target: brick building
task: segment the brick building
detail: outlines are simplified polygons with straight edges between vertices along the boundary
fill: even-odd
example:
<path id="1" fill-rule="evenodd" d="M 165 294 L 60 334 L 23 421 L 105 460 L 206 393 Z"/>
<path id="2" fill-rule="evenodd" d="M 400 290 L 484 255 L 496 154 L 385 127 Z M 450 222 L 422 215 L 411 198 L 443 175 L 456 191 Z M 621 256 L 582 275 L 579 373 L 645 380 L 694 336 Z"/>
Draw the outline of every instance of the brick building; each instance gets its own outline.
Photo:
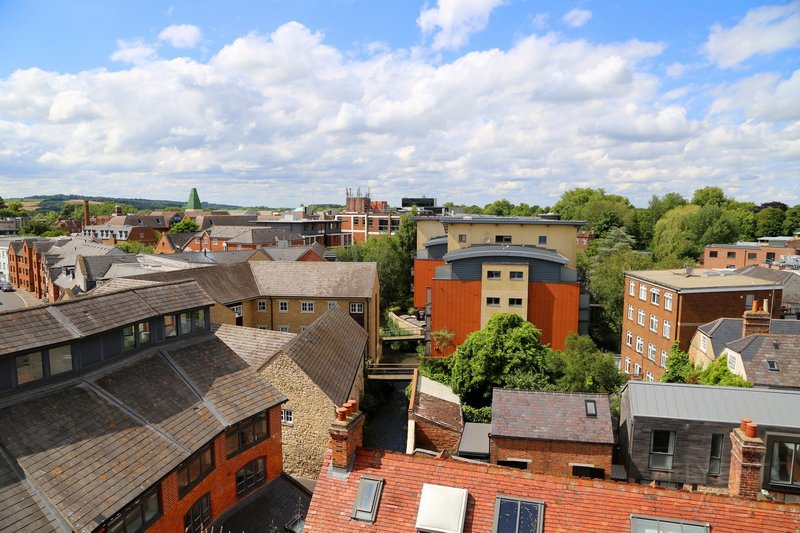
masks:
<path id="1" fill-rule="evenodd" d="M 464 428 L 464 421 L 459 397 L 447 386 L 420 375 L 415 369 L 413 379 L 408 411 L 409 438 L 407 442 L 407 448 L 409 452 L 419 448 L 430 450 L 452 452 L 458 450 L 462 432 Z"/>
<path id="2" fill-rule="evenodd" d="M 199 532 L 228 509 L 238 506 L 282 476 L 280 407 L 286 398 L 209 330 L 209 311 L 213 302 L 194 281 L 187 281 L 125 291 L 0 314 L 0 417 L 3 457 L 0 461 L 0 525 L 20 531 L 108 531 Z"/>
<path id="3" fill-rule="evenodd" d="M 744 311 L 752 306 L 753 301 L 767 299 L 770 303 L 773 318 L 779 318 L 783 285 L 741 274 L 689 268 L 678 270 L 629 271 L 625 273 L 621 344 L 621 368 L 625 373 L 641 379 L 658 380 L 664 371 L 672 344 L 677 340 L 681 350 L 688 351 L 691 340 L 698 326 L 722 317 L 740 317 Z"/>
<path id="4" fill-rule="evenodd" d="M 360 448 L 364 416 L 352 405 L 338 409 L 338 420 L 331 425 L 331 448 L 321 469 L 305 523 L 305 531 L 370 531 L 393 532 L 418 531 L 476 532 L 525 531 L 547 532 L 570 531 L 631 531 L 637 533 L 656 531 L 681 531 L 703 533 L 754 531 L 793 531 L 800 528 L 800 506 L 755 500 L 750 465 L 739 463 L 740 471 L 731 476 L 744 480 L 728 496 L 662 489 L 601 480 L 571 479 L 467 461 L 444 454 L 434 457 L 421 454 L 410 455 Z M 745 443 L 739 450 L 764 449 L 757 439 Z M 735 428 L 731 433 L 742 443 Z"/>
<path id="5" fill-rule="evenodd" d="M 498 389 L 494 389 L 492 399 L 492 418 L 490 436 L 490 463 L 546 474 L 610 479 L 612 472 L 612 455 L 615 442 L 608 396 L 600 394 L 577 394 Z"/>
<path id="6" fill-rule="evenodd" d="M 783 262 L 785 256 L 798 255 L 800 248 L 800 237 L 764 237 L 755 242 L 739 242 L 732 244 L 713 244 L 704 246 L 703 261 L 703 267 L 713 269 L 738 269 L 750 265 L 763 265 Z"/>

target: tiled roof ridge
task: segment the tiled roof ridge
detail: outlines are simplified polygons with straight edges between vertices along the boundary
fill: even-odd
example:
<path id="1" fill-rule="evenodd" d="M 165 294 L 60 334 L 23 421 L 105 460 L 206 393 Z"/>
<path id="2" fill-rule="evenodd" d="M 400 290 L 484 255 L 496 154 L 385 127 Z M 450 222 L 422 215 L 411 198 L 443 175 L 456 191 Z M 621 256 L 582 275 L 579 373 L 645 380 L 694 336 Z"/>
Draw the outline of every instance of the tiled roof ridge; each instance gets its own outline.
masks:
<path id="1" fill-rule="evenodd" d="M 198 399 L 214 416 L 225 428 L 231 426 L 231 422 L 223 414 L 220 410 L 210 399 L 206 398 L 200 389 L 191 379 L 188 375 L 165 349 L 159 349 L 158 352 L 166 363 L 180 378 L 195 395 Z"/>
<path id="2" fill-rule="evenodd" d="M 742 352 L 748 349 L 753 342 L 756 341 L 760 334 L 752 334 L 737 340 L 727 343 L 725 347 L 737 352 Z"/>
<path id="3" fill-rule="evenodd" d="M 131 287 L 110 293 L 93 294 L 90 292 L 78 300 L 64 300 L 48 304 L 51 306 L 61 306 L 80 301 L 83 302 L 92 299 L 97 299 L 130 292 L 135 292 L 154 287 L 162 287 L 192 283 L 196 283 L 195 279 L 188 278 L 190 279 L 182 279 L 171 281 L 157 281 L 153 280 L 153 285 L 143 286 Z M 159 314 L 155 309 L 153 314 L 155 315 Z M 144 303 L 148 303 L 144 300 L 143 298 Z"/>
<path id="4" fill-rule="evenodd" d="M 513 389 L 498 387 L 494 387 L 492 391 L 501 391 L 525 394 L 538 395 L 564 396 L 587 397 L 608 398 L 609 394 L 599 393 L 587 393 L 581 392 L 559 391 L 541 391 L 521 389 Z"/>

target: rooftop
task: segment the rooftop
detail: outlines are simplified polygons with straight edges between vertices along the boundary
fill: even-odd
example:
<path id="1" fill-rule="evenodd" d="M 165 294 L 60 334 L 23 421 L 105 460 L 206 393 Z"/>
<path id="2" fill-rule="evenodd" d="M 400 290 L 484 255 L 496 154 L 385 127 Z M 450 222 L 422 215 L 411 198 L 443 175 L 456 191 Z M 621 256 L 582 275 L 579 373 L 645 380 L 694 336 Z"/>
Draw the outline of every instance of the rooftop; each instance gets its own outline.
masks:
<path id="1" fill-rule="evenodd" d="M 760 386 L 796 388 L 800 388 L 800 333 L 792 335 L 766 334 L 755 334 L 727 344 L 728 349 L 740 354 L 748 381 Z"/>
<path id="2" fill-rule="evenodd" d="M 709 269 L 690 268 L 688 276 L 685 269 L 661 270 L 627 271 L 624 275 L 681 292 L 702 292 L 714 289 L 721 290 L 735 290 L 739 288 L 746 290 L 759 290 L 784 289 L 781 284 L 730 271 L 721 271 Z"/>
<path id="3" fill-rule="evenodd" d="M 739 318 L 720 318 L 711 322 L 699 326 L 698 330 L 708 336 L 711 340 L 713 349 L 715 354 L 719 355 L 728 343 L 741 339 L 743 330 L 743 319 Z M 769 332 L 776 334 L 796 334 L 800 335 L 800 321 L 796 320 L 789 320 L 771 319 Z"/>
<path id="4" fill-rule="evenodd" d="M 585 226 L 587 222 L 584 220 L 562 220 L 554 218 L 536 217 L 528 217 L 481 215 L 476 214 L 472 215 L 460 215 L 429 216 L 419 217 L 414 217 L 414 220 L 433 220 L 441 222 L 443 224 L 504 224 L 527 225 L 564 225 L 580 227 Z"/>
<path id="5" fill-rule="evenodd" d="M 446 262 L 451 262 L 465 259 L 489 257 L 496 258 L 506 258 L 511 257 L 529 259 L 535 259 L 557 263 L 562 265 L 566 265 L 568 261 L 565 257 L 553 250 L 533 246 L 519 245 L 512 245 L 493 244 L 489 245 L 474 245 L 448 252 L 443 258 Z"/>

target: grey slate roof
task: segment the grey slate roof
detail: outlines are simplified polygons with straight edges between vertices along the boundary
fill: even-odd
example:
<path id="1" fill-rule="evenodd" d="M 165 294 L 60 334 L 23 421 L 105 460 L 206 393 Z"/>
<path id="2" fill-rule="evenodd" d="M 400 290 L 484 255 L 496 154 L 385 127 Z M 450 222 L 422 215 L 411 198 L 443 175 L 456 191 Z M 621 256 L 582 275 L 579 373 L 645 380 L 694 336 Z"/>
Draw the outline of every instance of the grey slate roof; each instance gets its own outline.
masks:
<path id="1" fill-rule="evenodd" d="M 448 262 L 471 258 L 490 257 L 494 258 L 513 257 L 531 259 L 536 259 L 553 262 L 564 265 L 567 263 L 567 259 L 563 256 L 553 250 L 541 248 L 533 246 L 517 245 L 475 245 L 449 252 L 442 258 Z"/>
<path id="2" fill-rule="evenodd" d="M 169 254 L 164 257 L 173 260 L 182 261 L 191 264 L 199 263 L 206 264 L 229 264 L 246 262 L 255 254 L 261 253 L 263 250 L 244 250 L 240 251 L 236 250 L 230 251 L 202 252 L 182 252 L 174 254 Z"/>
<path id="3" fill-rule="evenodd" d="M 338 306 L 334 306 L 293 339 L 283 350 L 332 401 L 335 405 L 340 406 L 347 400 L 364 358 L 368 335 L 367 331 L 356 322 Z"/>
<path id="4" fill-rule="evenodd" d="M 267 531 L 285 531 L 284 527 L 298 514 L 305 518 L 311 499 L 311 493 L 285 473 L 273 480 L 266 486 L 258 491 L 247 503 L 222 517 L 218 522 L 212 525 L 211 531 L 238 533 L 261 533 Z"/>
<path id="5" fill-rule="evenodd" d="M 137 254 L 109 254 L 111 255 L 91 256 L 80 256 L 76 257 L 76 262 L 83 262 L 88 279 L 96 280 L 102 278 L 108 271 L 112 264 L 123 263 L 128 264 L 137 263 Z"/>
<path id="6" fill-rule="evenodd" d="M 318 247 L 308 246 L 292 246 L 285 248 L 268 248 L 262 249 L 275 261 L 298 261 L 303 256 L 310 251 L 317 254 L 322 258 L 324 257 L 324 247 L 318 246 L 322 248 L 321 254 Z"/>
<path id="7" fill-rule="evenodd" d="M 721 422 L 738 425 L 742 417 L 749 418 L 761 426 L 768 426 L 800 429 L 800 392 L 774 389 L 725 387 L 633 381 L 629 381 L 623 389 L 623 393 L 628 395 L 631 416 Z"/>
<path id="8" fill-rule="evenodd" d="M 11 464 L 0 456 L 0 531 L 62 531 L 66 532 L 71 530 L 65 527 L 60 527 L 60 523 L 55 519 L 54 515 L 38 503 L 24 481 L 18 476 Z"/>
<path id="9" fill-rule="evenodd" d="M 748 381 L 758 386 L 800 388 L 800 335 L 755 334 L 727 344 L 727 349 L 740 354 Z M 779 367 L 777 371 L 769 370 L 767 361 L 775 361 Z"/>
<path id="10" fill-rule="evenodd" d="M 297 336 L 291 333 L 259 329 L 225 324 L 211 326 L 213 327 L 218 338 L 233 350 L 252 367 L 259 369 Z"/>
<path id="11" fill-rule="evenodd" d="M 164 234 L 171 244 L 175 250 L 182 250 L 185 245 L 189 242 L 196 236 L 200 235 L 200 232 L 184 232 L 180 233 L 166 233 Z"/>
<path id="12" fill-rule="evenodd" d="M 261 295 L 254 279 L 248 263 L 243 262 L 226 265 L 213 265 L 208 267 L 173 271 L 152 273 L 135 276 L 134 279 L 167 282 L 181 280 L 194 280 L 217 302 L 224 304 L 231 304 L 255 298 Z M 273 262 L 263 261 L 258 263 L 270 264 Z"/>
<path id="13" fill-rule="evenodd" d="M 698 330 L 710 337 L 714 353 L 718 356 L 724 349 L 728 343 L 741 339 L 742 331 L 742 318 L 721 318 L 699 326 Z M 796 320 L 786 320 L 772 319 L 770 322 L 770 333 L 779 334 L 796 334 L 800 335 L 800 321 Z"/>
<path id="14" fill-rule="evenodd" d="M 614 444 L 610 407 L 608 396 L 600 394 L 568 393 L 558 393 L 501 389 L 495 387 L 492 398 L 492 410 L 491 437 L 496 436 L 563 441 Z M 597 411 L 597 417 L 588 417 L 586 413 L 586 400 L 594 400 Z"/>
<path id="15" fill-rule="evenodd" d="M 0 445 L 7 451 L 12 461 L 57 510 L 72 530 L 94 529 L 155 483 L 228 426 L 285 401 L 285 397 L 262 378 L 231 350 L 211 334 L 199 338 L 181 339 L 63 383 L 60 387 L 5 400 L 0 411 Z M 0 507 L 0 518 L 16 525 L 27 520 L 41 522 L 32 512 L 42 508 L 30 494 L 15 507 Z M 20 492 L 13 475 L 0 491 L 0 499 L 10 492 Z M 46 525 L 40 528 L 17 530 L 24 531 L 51 531 L 57 529 Z M 0 457 L 0 475 L 8 477 Z"/>
<path id="16" fill-rule="evenodd" d="M 376 287 L 377 279 L 377 264 L 368 262 L 359 263 L 341 262 L 303 262 L 262 261 L 249 264 L 261 295 L 295 297 L 324 298 L 371 298 Z"/>

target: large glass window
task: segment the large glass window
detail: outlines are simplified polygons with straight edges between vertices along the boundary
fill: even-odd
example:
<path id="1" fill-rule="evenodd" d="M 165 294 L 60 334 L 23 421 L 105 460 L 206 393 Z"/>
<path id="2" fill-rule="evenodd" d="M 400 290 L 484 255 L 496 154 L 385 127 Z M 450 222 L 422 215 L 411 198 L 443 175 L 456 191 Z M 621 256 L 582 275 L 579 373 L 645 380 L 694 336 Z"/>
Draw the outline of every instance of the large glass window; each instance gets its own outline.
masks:
<path id="1" fill-rule="evenodd" d="M 542 531 L 544 505 L 540 502 L 500 496 L 496 500 L 493 527 L 493 533 L 538 533 Z"/>
<path id="2" fill-rule="evenodd" d="M 302 302 L 301 303 L 301 313 L 313 313 L 315 310 L 315 302 L 311 301 L 304 301 Z"/>
<path id="3" fill-rule="evenodd" d="M 782 486 L 800 488 L 800 437 L 780 436 L 768 438 L 767 453 L 767 461 L 765 462 L 769 464 L 769 483 Z"/>
<path id="4" fill-rule="evenodd" d="M 135 348 L 136 344 L 136 339 L 135 328 L 134 324 L 123 328 L 123 346 L 124 350 L 130 350 Z"/>
<path id="5" fill-rule="evenodd" d="M 180 317 L 180 334 L 183 335 L 190 333 L 192 331 L 191 326 L 191 315 L 188 311 L 180 314 L 179 319 Z"/>
<path id="6" fill-rule="evenodd" d="M 226 449 L 228 457 L 232 456 L 269 436 L 268 417 L 268 411 L 257 414 L 231 427 L 226 433 Z"/>
<path id="7" fill-rule="evenodd" d="M 16 363 L 17 384 L 20 385 L 40 379 L 44 376 L 43 370 L 42 355 L 39 351 L 15 357 Z"/>
<path id="8" fill-rule="evenodd" d="M 48 352 L 50 375 L 55 375 L 72 371 L 73 367 L 71 349 L 71 345 L 64 345 L 49 349 Z"/>
<path id="9" fill-rule="evenodd" d="M 206 317 L 205 309 L 198 309 L 193 312 L 194 324 L 194 331 L 201 330 L 205 330 L 206 326 L 205 315 Z"/>
<path id="10" fill-rule="evenodd" d="M 713 475 L 719 475 L 721 468 L 721 462 L 724 434 L 713 434 L 711 444 L 709 468 L 709 473 Z"/>
<path id="11" fill-rule="evenodd" d="M 138 339 L 139 345 L 143 345 L 149 343 L 151 339 L 150 330 L 150 326 L 149 322 L 142 322 L 137 325 L 138 331 Z"/>
<path id="12" fill-rule="evenodd" d="M 710 533 L 710 527 L 708 523 L 692 522 L 677 519 L 668 519 L 631 515 L 631 533 Z"/>
<path id="13" fill-rule="evenodd" d="M 262 456 L 248 463 L 240 470 L 236 472 L 236 491 L 237 495 L 242 495 L 265 481 L 265 460 Z"/>
<path id="14" fill-rule="evenodd" d="M 202 533 L 206 531 L 206 527 L 211 523 L 211 508 L 210 493 L 206 493 L 195 502 L 184 517 L 184 533 Z"/>
<path id="15" fill-rule="evenodd" d="M 666 430 L 652 430 L 651 435 L 651 442 L 649 460 L 649 468 L 656 470 L 672 470 L 675 440 L 675 432 Z"/>
<path id="16" fill-rule="evenodd" d="M 177 320 L 175 315 L 168 315 L 164 317 L 164 323 L 165 337 L 168 338 L 174 337 L 178 335 Z"/>
<path id="17" fill-rule="evenodd" d="M 194 454 L 177 469 L 179 496 L 182 497 L 188 492 L 202 479 L 210 472 L 214 469 L 213 454 L 212 444 L 208 444 Z"/>
<path id="18" fill-rule="evenodd" d="M 145 531 L 155 520 L 160 514 L 157 487 L 153 487 L 140 498 L 132 503 L 116 516 L 110 520 L 106 529 L 107 533 L 137 533 Z"/>

